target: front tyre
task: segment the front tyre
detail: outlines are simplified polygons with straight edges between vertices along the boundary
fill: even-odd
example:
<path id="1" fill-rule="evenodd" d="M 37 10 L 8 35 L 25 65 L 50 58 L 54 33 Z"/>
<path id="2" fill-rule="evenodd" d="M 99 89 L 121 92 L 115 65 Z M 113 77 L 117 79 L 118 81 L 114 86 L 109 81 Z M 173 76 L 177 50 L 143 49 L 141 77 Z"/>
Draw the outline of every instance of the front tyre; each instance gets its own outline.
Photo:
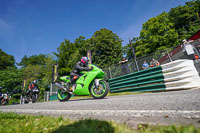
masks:
<path id="1" fill-rule="evenodd" d="M 101 99 L 105 97 L 108 93 L 109 92 L 109 88 L 107 82 L 103 80 L 100 80 L 99 83 L 98 87 L 96 88 L 94 84 L 93 82 L 93 84 L 90 88 L 90 92 L 93 98 L 94 97 L 96 99 Z"/>
<path id="2" fill-rule="evenodd" d="M 37 99 L 37 94 L 33 94 L 32 99 L 32 103 L 36 103 Z"/>
<path id="3" fill-rule="evenodd" d="M 72 95 L 69 93 L 65 91 L 62 91 L 60 88 L 57 92 L 57 97 L 60 102 L 67 101 L 70 99 Z"/>

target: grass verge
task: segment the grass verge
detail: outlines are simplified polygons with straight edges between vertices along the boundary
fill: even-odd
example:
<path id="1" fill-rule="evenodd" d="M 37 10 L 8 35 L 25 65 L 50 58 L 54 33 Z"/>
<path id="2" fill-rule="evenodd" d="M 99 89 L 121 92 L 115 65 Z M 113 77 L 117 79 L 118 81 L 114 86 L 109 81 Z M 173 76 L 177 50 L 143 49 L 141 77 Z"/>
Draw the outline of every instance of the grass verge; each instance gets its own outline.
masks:
<path id="1" fill-rule="evenodd" d="M 7 133 L 200 133 L 200 129 L 196 128 L 193 126 L 157 126 L 140 125 L 139 124 L 138 129 L 132 129 L 130 128 L 125 125 L 121 125 L 114 123 L 116 122 L 108 121 L 95 120 L 89 119 L 85 119 L 77 121 L 72 121 L 68 119 L 65 119 L 61 117 L 56 118 L 52 117 L 43 116 L 39 116 L 21 115 L 13 113 L 6 113 L 0 112 L 0 132 Z"/>

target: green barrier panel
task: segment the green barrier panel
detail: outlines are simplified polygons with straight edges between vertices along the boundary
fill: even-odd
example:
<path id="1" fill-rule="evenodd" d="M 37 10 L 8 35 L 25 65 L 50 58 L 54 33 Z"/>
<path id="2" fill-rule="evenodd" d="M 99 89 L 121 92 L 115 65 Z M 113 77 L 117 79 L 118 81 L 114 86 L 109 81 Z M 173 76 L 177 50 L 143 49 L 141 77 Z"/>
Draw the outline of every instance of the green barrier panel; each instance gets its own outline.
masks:
<path id="1" fill-rule="evenodd" d="M 166 87 L 164 83 L 163 84 L 159 84 L 151 85 L 144 86 L 129 88 L 125 89 L 111 90 L 111 92 L 139 92 L 154 91 L 159 91 L 166 90 Z"/>
<path id="2" fill-rule="evenodd" d="M 162 70 L 158 70 L 160 71 L 150 72 L 146 73 L 135 76 L 130 77 L 121 79 L 119 79 L 112 81 L 108 80 L 110 81 L 110 85 L 114 84 L 115 83 L 119 83 L 117 82 L 121 81 L 119 82 L 129 80 L 136 79 L 140 78 L 154 75 L 158 74 L 162 74 Z"/>
<path id="3" fill-rule="evenodd" d="M 124 81 L 123 82 L 119 81 L 118 83 L 112 84 L 111 83 L 110 88 L 111 88 L 115 86 L 119 86 L 123 84 L 123 85 L 126 84 L 132 84 L 136 83 L 140 82 L 138 83 L 149 81 L 151 82 L 152 80 L 163 79 L 164 81 L 164 77 L 163 74 L 157 74 L 157 75 L 145 77 L 140 78 L 132 80 Z"/>
<path id="4" fill-rule="evenodd" d="M 156 67 L 129 74 L 118 77 L 111 79 L 108 80 L 111 94 L 113 92 L 137 92 L 154 91 L 161 91 L 166 89 L 166 87 L 164 83 L 164 77 L 162 72 L 162 68 L 163 67 L 160 66 Z"/>
<path id="5" fill-rule="evenodd" d="M 161 66 L 157 66 L 159 67 L 156 67 L 144 70 L 137 72 L 132 73 L 125 75 L 110 79 L 108 80 L 111 82 L 117 80 L 124 79 L 129 77 L 133 77 L 134 76 L 143 74 L 151 72 L 155 72 L 161 70 L 162 70 Z"/>
<path id="6" fill-rule="evenodd" d="M 133 84 L 124 85 L 110 88 L 110 90 L 114 90 L 119 89 L 131 87 L 144 85 L 145 84 L 149 84 L 161 82 L 164 82 L 164 79 L 161 79 L 157 80 L 144 82 Z"/>
<path id="7" fill-rule="evenodd" d="M 57 100 L 57 94 L 55 95 L 51 95 L 49 98 L 50 101 L 55 100 Z"/>

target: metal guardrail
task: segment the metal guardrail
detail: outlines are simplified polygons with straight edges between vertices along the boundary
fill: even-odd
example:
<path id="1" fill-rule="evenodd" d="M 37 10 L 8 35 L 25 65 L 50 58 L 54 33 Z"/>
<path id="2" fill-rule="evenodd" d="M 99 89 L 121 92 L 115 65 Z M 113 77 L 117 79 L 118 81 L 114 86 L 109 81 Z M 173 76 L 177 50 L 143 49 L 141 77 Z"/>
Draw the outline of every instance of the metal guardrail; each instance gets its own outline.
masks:
<path id="1" fill-rule="evenodd" d="M 165 90 L 164 80 L 164 76 L 163 75 L 161 66 L 157 66 L 159 67 L 156 67 L 148 69 L 133 73 L 118 77 L 110 79 L 108 82 L 109 82 L 110 92 L 120 92 L 131 91 L 136 92 L 134 91 L 141 92 L 139 91 L 145 92 L 143 91 L 161 90 Z"/>
<path id="2" fill-rule="evenodd" d="M 183 59 L 187 59 L 194 60 L 194 54 L 195 54 L 197 54 L 200 58 L 200 39 L 199 39 L 189 43 L 187 44 L 191 45 L 194 52 L 195 53 L 190 55 L 187 54 L 187 51 L 184 44 L 183 44 L 173 47 L 165 49 L 166 50 L 157 51 L 154 53 L 146 55 L 142 57 L 138 57 L 135 59 L 130 60 L 126 63 L 122 64 L 115 64 L 106 68 L 101 69 L 105 72 L 105 77 L 104 75 L 105 80 L 108 80 L 114 78 L 132 73 L 138 72 L 136 64 L 138 65 L 139 72 L 143 70 L 142 65 L 144 62 L 145 60 L 150 66 L 150 63 L 153 58 L 158 61 L 159 61 L 160 64 L 163 65 L 170 62 L 177 60 Z M 200 72 L 200 67 L 199 70 Z"/>
<path id="3" fill-rule="evenodd" d="M 121 76 L 114 78 L 108 80 L 111 94 L 112 93 L 117 92 L 141 92 L 154 91 L 175 90 L 183 89 L 200 88 L 200 78 L 198 72 L 195 67 L 195 61 L 186 59 L 182 59 L 184 60 L 177 60 L 160 66 L 148 69 L 133 73 Z"/>

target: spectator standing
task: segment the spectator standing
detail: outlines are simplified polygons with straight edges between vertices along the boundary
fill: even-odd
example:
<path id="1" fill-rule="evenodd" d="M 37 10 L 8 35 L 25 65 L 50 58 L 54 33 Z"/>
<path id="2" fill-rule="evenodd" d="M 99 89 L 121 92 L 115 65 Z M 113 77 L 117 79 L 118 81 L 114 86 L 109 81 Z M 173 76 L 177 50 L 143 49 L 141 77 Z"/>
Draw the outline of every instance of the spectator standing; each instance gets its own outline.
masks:
<path id="1" fill-rule="evenodd" d="M 121 58 L 123 59 L 119 62 L 121 65 L 121 75 L 124 75 L 129 73 L 128 63 L 127 65 L 128 60 L 124 57 Z"/>
<path id="2" fill-rule="evenodd" d="M 198 55 L 196 54 L 194 54 L 194 65 L 199 74 L 200 77 L 200 59 Z"/>
<path id="3" fill-rule="evenodd" d="M 194 54 L 195 62 L 196 63 L 200 63 L 200 59 L 198 55 L 196 54 Z"/>
<path id="4" fill-rule="evenodd" d="M 190 44 L 194 41 L 192 40 L 188 40 L 188 42 L 185 38 L 182 42 L 183 44 L 183 53 L 185 54 L 186 58 L 191 59 L 189 60 L 193 59 L 192 60 L 194 59 L 194 54 L 195 54 L 194 50 L 195 50 L 194 46 Z"/>
<path id="5" fill-rule="evenodd" d="M 149 68 L 149 65 L 145 60 L 143 64 L 142 63 L 142 68 L 145 70 Z"/>
<path id="6" fill-rule="evenodd" d="M 160 64 L 156 59 L 155 61 L 154 57 L 150 63 L 150 67 L 152 68 L 160 65 Z"/>

